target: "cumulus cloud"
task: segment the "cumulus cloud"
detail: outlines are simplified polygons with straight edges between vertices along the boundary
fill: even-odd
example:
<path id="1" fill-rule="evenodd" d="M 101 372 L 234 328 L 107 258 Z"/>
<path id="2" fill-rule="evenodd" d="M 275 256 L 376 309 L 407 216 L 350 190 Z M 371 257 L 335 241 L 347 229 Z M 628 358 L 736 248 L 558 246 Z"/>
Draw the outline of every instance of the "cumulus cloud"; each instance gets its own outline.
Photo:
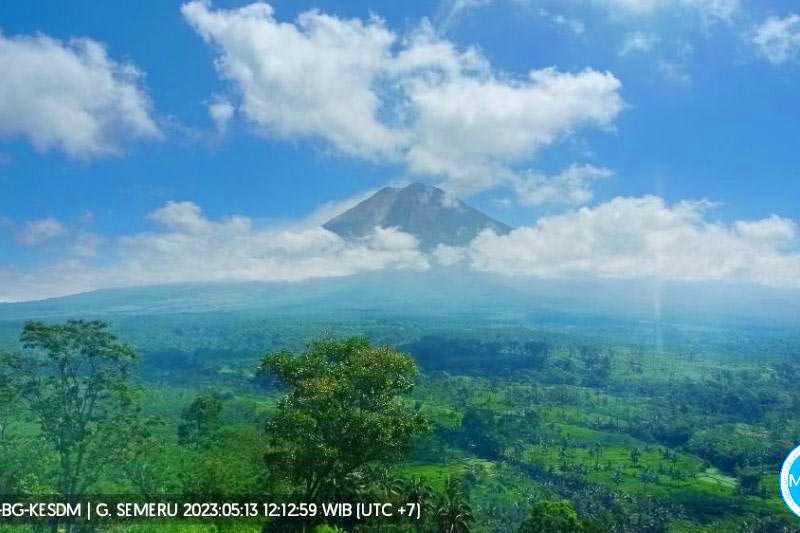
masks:
<path id="1" fill-rule="evenodd" d="M 611 177 L 613 173 L 610 169 L 589 165 L 582 165 L 574 164 L 556 175 L 550 176 L 532 173 L 515 178 L 513 186 L 520 203 L 524 205 L 563 204 L 580 205 L 588 203 L 593 197 L 592 185 L 595 181 Z"/>
<path id="2" fill-rule="evenodd" d="M 380 101 L 371 86 L 381 70 L 395 36 L 378 20 L 343 20 L 313 11 L 302 13 L 295 24 L 278 22 L 273 16 L 272 7 L 264 3 L 255 3 L 239 9 L 213 11 L 203 2 L 191 2 L 183 6 L 182 11 L 188 22 L 220 53 L 216 65 L 221 76 L 237 85 L 242 97 L 241 109 L 248 118 L 268 132 L 282 137 L 313 136 L 323 138 L 345 153 L 367 156 L 386 155 L 398 144 L 397 133 L 380 122 L 377 117 Z"/>
<path id="3" fill-rule="evenodd" d="M 792 14 L 782 18 L 770 17 L 755 29 L 752 39 L 760 54 L 773 64 L 780 64 L 796 57 L 800 52 L 800 15 Z"/>
<path id="4" fill-rule="evenodd" d="M 619 95 L 620 82 L 611 74 L 588 70 L 578 73 L 563 73 L 549 68 L 530 72 L 527 81 L 506 82 L 495 79 L 459 78 L 446 83 L 415 83 L 409 94 L 418 117 L 414 143 L 407 154 L 410 167 L 415 172 L 446 176 L 452 188 L 460 192 L 469 192 L 486 188 L 500 179 L 514 177 L 511 165 L 529 160 L 541 147 L 551 144 L 561 136 L 583 125 L 608 126 L 622 109 L 622 101 Z"/>
<path id="5" fill-rule="evenodd" d="M 98 235 L 87 236 L 76 243 L 82 247 L 59 262 L 31 271 L 0 271 L 0 301 L 49 297 L 108 287 L 137 286 L 181 282 L 234 281 L 298 281 L 307 279 L 345 276 L 368 271 L 400 269 L 423 270 L 429 268 L 429 260 L 418 248 L 416 238 L 393 228 L 377 228 L 370 237 L 358 242 L 346 242 L 335 234 L 320 227 L 283 229 L 259 228 L 248 217 L 234 216 L 217 220 L 207 218 L 198 206 L 190 202 L 170 202 L 148 215 L 157 228 L 153 231 L 119 237 L 105 247 L 108 254 L 94 258 L 97 246 L 104 242 Z"/>
<path id="6" fill-rule="evenodd" d="M 798 227 L 797 223 L 791 220 L 774 215 L 765 219 L 754 221 L 737 221 L 734 226 L 737 234 L 748 240 L 753 242 L 774 243 L 777 249 L 782 249 L 795 242 L 798 235 Z"/>
<path id="7" fill-rule="evenodd" d="M 466 250 L 463 248 L 440 244 L 433 250 L 432 255 L 436 262 L 441 265 L 447 267 L 458 264 L 464 261 L 467 257 Z"/>
<path id="8" fill-rule="evenodd" d="M 140 84 L 141 74 L 133 65 L 112 61 L 101 43 L 90 39 L 75 39 L 65 43 L 43 35 L 6 37 L 0 34 L 0 70 L 3 74 L 3 81 L 0 85 L 0 137 L 28 139 L 38 150 L 60 150 L 73 157 L 88 158 L 119 153 L 127 139 L 157 139 L 161 134 L 150 114 L 150 103 Z"/>
<path id="9" fill-rule="evenodd" d="M 495 70 L 476 48 L 461 49 L 439 36 L 427 22 L 401 38 L 387 27 L 381 19 L 342 19 L 315 11 L 301 13 L 295 22 L 277 21 L 269 4 L 257 3 L 238 9 L 211 9 L 208 3 L 197 1 L 183 5 L 184 17 L 217 52 L 217 71 L 236 86 L 242 114 L 269 135 L 287 138 L 318 138 L 341 153 L 386 163 L 404 163 L 412 173 L 435 176 L 458 193 L 471 193 L 509 181 L 529 164 L 540 149 L 584 127 L 608 127 L 624 107 L 619 93 L 622 83 L 611 74 L 588 69 L 578 72 L 562 72 L 552 68 L 533 70 L 521 79 Z"/>
<path id="10" fill-rule="evenodd" d="M 17 234 L 17 241 L 26 246 L 36 246 L 42 244 L 66 233 L 66 229 L 62 223 L 55 218 L 50 217 L 42 219 L 29 221 L 24 224 Z"/>
<path id="11" fill-rule="evenodd" d="M 182 280 L 298 280 L 319 277 L 332 277 L 385 268 L 427 268 L 427 261 L 419 251 L 414 237 L 391 228 L 377 228 L 371 238 L 357 244 L 347 243 L 336 235 L 320 227 L 282 230 L 257 229 L 248 217 L 234 216 L 221 220 L 208 220 L 197 205 L 190 202 L 170 202 L 150 215 L 151 219 L 159 223 L 165 230 L 126 237 L 120 241 L 121 264 L 131 277 L 144 276 L 144 279 L 132 281 L 149 283 Z"/>
<path id="12" fill-rule="evenodd" d="M 575 211 L 543 218 L 531 227 L 519 228 L 502 237 L 487 231 L 477 237 L 466 252 L 474 269 L 509 275 L 523 275 L 551 278 L 589 277 L 630 279 L 651 278 L 678 280 L 718 280 L 751 282 L 767 285 L 799 287 L 800 283 L 800 255 L 797 222 L 775 216 L 757 221 L 742 221 L 727 225 L 706 220 L 707 202 L 682 202 L 669 206 L 659 197 L 648 196 L 639 198 L 617 198 L 592 208 L 585 207 Z"/>
<path id="13" fill-rule="evenodd" d="M 434 264 L 442 268 L 459 267 L 503 275 L 555 279 L 639 279 L 741 282 L 781 287 L 800 287 L 800 228 L 796 221 L 777 216 L 724 223 L 712 221 L 708 215 L 713 204 L 703 201 L 668 204 L 657 196 L 619 197 L 604 203 L 542 218 L 530 226 L 518 228 L 503 237 L 486 230 L 465 247 L 438 246 L 428 254 L 420 251 L 416 238 L 395 228 L 376 228 L 372 234 L 360 240 L 348 242 L 321 227 L 299 225 L 287 228 L 259 227 L 250 219 L 239 215 L 213 220 L 192 202 L 169 202 L 149 215 L 155 227 L 150 231 L 108 239 L 94 234 L 82 235 L 60 261 L 27 271 L 0 269 L 0 302 L 62 295 L 101 288 L 185 282 L 233 281 L 290 281 L 347 276 L 364 272 L 394 270 L 426 270 Z"/>

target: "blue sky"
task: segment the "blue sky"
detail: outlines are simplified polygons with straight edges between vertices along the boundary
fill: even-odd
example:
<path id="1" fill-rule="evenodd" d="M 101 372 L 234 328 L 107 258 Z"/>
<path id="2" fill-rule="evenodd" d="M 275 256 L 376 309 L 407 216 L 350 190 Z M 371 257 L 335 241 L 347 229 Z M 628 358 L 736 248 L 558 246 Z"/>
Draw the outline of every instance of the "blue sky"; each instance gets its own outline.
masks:
<path id="1" fill-rule="evenodd" d="M 794 287 L 797 280 L 797 223 L 800 218 L 799 158 L 800 10 L 791 1 L 701 0 L 458 0 L 443 2 L 276 1 L 255 9 L 249 2 L 182 3 L 8 2 L 0 4 L 0 64 L 16 73 L 0 92 L 0 286 L 0 301 L 43 297 L 108 286 L 201 279 L 285 279 L 297 260 L 323 256 L 340 265 L 346 246 L 314 233 L 314 249 L 254 270 L 252 261 L 278 252 L 257 248 L 265 233 L 291 240 L 317 226 L 322 205 L 334 212 L 364 193 L 387 184 L 420 180 L 445 187 L 497 218 L 523 228 L 513 241 L 476 243 L 475 249 L 450 253 L 478 268 L 505 274 L 619 276 L 618 268 L 597 259 L 627 240 L 660 239 L 658 247 L 637 249 L 627 265 L 643 275 L 695 279 L 732 279 Z M 193 220 L 223 225 L 234 215 L 247 220 L 247 266 L 241 275 L 224 275 L 239 268 L 223 261 L 197 278 L 147 238 L 177 239 L 189 232 L 209 247 L 219 237 L 197 236 Z M 643 228 L 638 235 L 602 233 L 611 244 L 589 250 L 580 267 L 564 266 L 575 257 L 534 252 L 557 236 L 544 233 L 543 219 L 572 229 L 606 214 L 633 217 L 627 224 Z M 647 264 L 690 258 L 720 231 L 728 248 L 700 260 L 708 271 L 652 269 Z M 673 249 L 663 227 L 642 222 L 663 215 L 678 220 L 670 231 L 700 234 L 696 250 Z M 435 259 L 411 255 L 376 259 L 374 268 L 419 268 Z M 144 257 L 178 265 L 173 271 L 132 276 L 133 265 L 148 270 Z M 382 241 L 366 248 L 383 253 L 396 245 Z M 758 254 L 769 256 L 769 265 L 748 266 Z M 426 54 L 426 63 L 409 66 L 413 54 Z M 460 105 L 457 118 L 440 110 Z M 322 275 L 326 267 L 316 266 L 308 276 Z M 508 257 L 497 251 L 509 247 L 518 252 Z M 339 275 L 359 270 L 331 268 Z M 217 122 L 208 111 L 216 103 Z"/>

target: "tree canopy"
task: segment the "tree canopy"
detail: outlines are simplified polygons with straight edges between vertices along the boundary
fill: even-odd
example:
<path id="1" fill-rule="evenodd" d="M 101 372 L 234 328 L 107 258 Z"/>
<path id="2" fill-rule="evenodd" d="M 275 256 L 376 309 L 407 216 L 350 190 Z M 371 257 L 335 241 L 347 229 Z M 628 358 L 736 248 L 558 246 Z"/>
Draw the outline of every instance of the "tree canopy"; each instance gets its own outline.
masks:
<path id="1" fill-rule="evenodd" d="M 304 501 L 342 496 L 346 478 L 373 462 L 390 463 L 401 458 L 408 449 L 415 434 L 428 429 L 426 419 L 402 396 L 414 387 L 417 370 L 412 358 L 389 347 L 371 346 L 365 338 L 354 337 L 342 340 L 324 340 L 311 343 L 304 353 L 298 355 L 287 352 L 279 352 L 265 356 L 262 367 L 277 378 L 287 389 L 287 395 L 279 402 L 277 413 L 269 419 L 266 427 L 271 449 L 267 459 L 272 469 L 287 477 L 297 486 L 302 486 Z"/>
<path id="2" fill-rule="evenodd" d="M 107 324 L 99 321 L 69 321 L 63 324 L 50 325 L 40 322 L 29 322 L 25 326 L 20 337 L 24 352 L 2 358 L 3 375 L 12 376 L 12 388 L 31 413 L 40 427 L 42 436 L 58 455 L 57 491 L 66 496 L 82 494 L 101 476 L 104 469 L 113 461 L 115 453 L 129 441 L 137 426 L 134 422 L 138 413 L 135 390 L 129 381 L 130 367 L 138 359 L 133 349 L 121 343 L 108 330 Z"/>

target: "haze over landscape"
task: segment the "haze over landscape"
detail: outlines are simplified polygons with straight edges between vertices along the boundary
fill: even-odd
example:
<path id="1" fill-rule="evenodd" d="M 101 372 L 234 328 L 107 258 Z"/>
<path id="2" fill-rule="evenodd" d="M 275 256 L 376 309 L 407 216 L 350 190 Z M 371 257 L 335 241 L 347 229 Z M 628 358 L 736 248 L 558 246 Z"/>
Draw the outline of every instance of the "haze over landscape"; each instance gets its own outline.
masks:
<path id="1" fill-rule="evenodd" d="M 188 281 L 175 278 L 175 288 L 148 279 L 149 290 L 108 289 L 93 296 L 44 300 L 43 304 L 20 305 L 0 304 L 0 318 L 62 317 L 91 315 L 228 310 L 280 309 L 319 306 L 332 309 L 384 308 L 419 313 L 501 309 L 522 312 L 574 313 L 595 318 L 714 324 L 750 320 L 754 324 L 772 324 L 782 327 L 796 327 L 800 318 L 800 290 L 762 286 L 733 279 L 694 281 L 661 279 L 657 276 L 629 276 L 599 278 L 519 275 L 476 266 L 475 245 L 507 237 L 514 229 L 484 214 L 438 188 L 418 183 L 401 187 L 385 187 L 321 225 L 315 232 L 330 233 L 326 238 L 340 248 L 328 258 L 285 259 L 287 270 L 277 277 L 255 271 L 243 281 L 223 268 L 216 274 L 197 263 L 195 254 L 185 257 L 187 271 L 193 263 L 197 278 L 188 272 Z M 208 234 L 190 228 L 204 222 L 190 219 L 198 213 L 188 205 L 174 204 L 156 216 L 184 217 L 181 222 L 198 241 L 206 241 Z M 279 243 L 271 242 L 275 234 L 264 233 L 262 242 L 279 254 L 285 254 L 288 239 L 306 234 L 287 232 Z M 218 244 L 234 255 L 244 243 L 233 241 Z M 306 265 L 310 272 L 293 272 L 291 266 Z M 705 292 L 701 300 L 693 298 L 697 290 Z M 567 249 L 578 241 L 562 243 Z"/>

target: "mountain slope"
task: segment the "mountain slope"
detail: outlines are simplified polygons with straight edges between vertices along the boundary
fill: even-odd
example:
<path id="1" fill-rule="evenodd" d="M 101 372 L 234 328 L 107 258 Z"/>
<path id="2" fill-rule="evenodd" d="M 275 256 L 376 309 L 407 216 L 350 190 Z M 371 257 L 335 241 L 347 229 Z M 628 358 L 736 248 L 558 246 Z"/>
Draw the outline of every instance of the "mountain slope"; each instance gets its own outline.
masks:
<path id="1" fill-rule="evenodd" d="M 0 304 L 0 324 L 35 319 L 54 321 L 70 318 L 103 318 L 121 316 L 191 315 L 198 313 L 222 313 L 253 312 L 293 318 L 321 315 L 340 317 L 353 312 L 375 313 L 373 318 L 389 316 L 441 316 L 467 314 L 477 317 L 501 317 L 504 322 L 522 324 L 562 317 L 587 317 L 654 322 L 681 322 L 699 328 L 710 323 L 780 328 L 790 326 L 796 331 L 800 320 L 800 291 L 706 283 L 663 283 L 623 280 L 557 280 L 517 279 L 451 268 L 416 272 L 399 271 L 366 273 L 352 276 L 291 282 L 198 283 L 110 289 L 39 301 Z"/>
<path id="2" fill-rule="evenodd" d="M 356 239 L 368 236 L 377 227 L 395 227 L 416 237 L 423 249 L 430 249 L 439 244 L 455 246 L 463 246 L 467 244 L 484 229 L 490 229 L 499 234 L 505 234 L 511 231 L 510 227 L 451 197 L 439 188 L 419 183 L 415 183 L 403 188 L 385 187 L 369 198 L 324 224 L 325 228 L 347 239 Z"/>

